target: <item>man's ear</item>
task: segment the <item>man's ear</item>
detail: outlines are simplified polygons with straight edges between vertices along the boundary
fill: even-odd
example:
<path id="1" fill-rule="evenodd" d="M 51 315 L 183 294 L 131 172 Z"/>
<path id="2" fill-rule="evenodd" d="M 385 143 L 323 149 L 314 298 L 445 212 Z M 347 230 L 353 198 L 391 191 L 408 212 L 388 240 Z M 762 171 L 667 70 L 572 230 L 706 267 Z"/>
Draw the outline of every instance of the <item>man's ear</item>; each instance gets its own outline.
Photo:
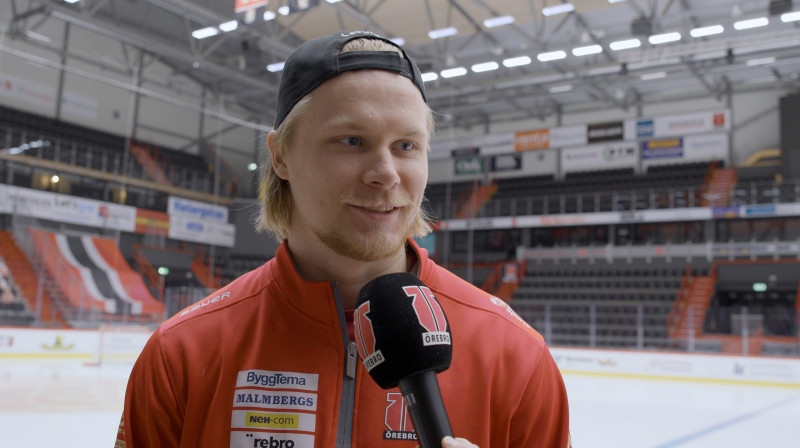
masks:
<path id="1" fill-rule="evenodd" d="M 277 149 L 275 142 L 276 130 L 269 131 L 267 138 L 267 144 L 270 154 L 270 161 L 273 169 L 278 176 L 279 177 L 284 180 L 288 180 L 288 171 L 283 156 Z"/>

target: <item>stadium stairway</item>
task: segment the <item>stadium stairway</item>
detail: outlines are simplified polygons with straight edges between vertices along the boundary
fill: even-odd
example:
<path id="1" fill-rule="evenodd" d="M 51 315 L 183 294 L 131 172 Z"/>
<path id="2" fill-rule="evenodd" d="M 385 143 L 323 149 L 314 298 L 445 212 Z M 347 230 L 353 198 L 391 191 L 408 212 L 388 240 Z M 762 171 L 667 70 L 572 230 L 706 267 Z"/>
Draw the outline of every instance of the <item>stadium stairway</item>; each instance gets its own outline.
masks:
<path id="1" fill-rule="evenodd" d="M 478 185 L 476 190 L 473 191 L 468 200 L 464 202 L 461 208 L 457 213 L 455 217 L 457 219 L 467 219 L 475 217 L 483 207 L 492 197 L 498 191 L 498 186 L 495 180 L 491 185 Z"/>
<path id="2" fill-rule="evenodd" d="M 146 174 L 155 182 L 162 185 L 171 185 L 171 184 L 162 167 L 153 156 L 149 145 L 146 147 L 131 140 L 131 151 L 138 162 L 144 169 Z"/>
<path id="3" fill-rule="evenodd" d="M 23 297 L 27 301 L 29 309 L 37 313 L 36 304 L 40 286 L 37 274 L 30 262 L 18 245 L 9 231 L 0 229 L 0 253 L 3 257 Z M 42 296 L 41 308 L 38 312 L 40 321 L 45 325 L 66 328 L 68 326 L 63 314 L 54 306 L 53 301 L 44 287 L 41 292 Z"/>
<path id="4" fill-rule="evenodd" d="M 737 173 L 736 168 L 712 168 L 708 181 L 705 186 L 705 191 L 703 198 L 702 205 L 709 207 L 725 207 L 730 205 L 730 199 L 734 188 L 737 182 Z"/>
<path id="5" fill-rule="evenodd" d="M 690 333 L 694 335 L 700 335 L 705 317 L 714 289 L 716 279 L 711 276 L 691 276 L 687 273 L 684 282 L 676 300 L 673 305 L 670 321 L 669 334 L 670 338 L 684 340 L 689 338 Z"/>
<path id="6" fill-rule="evenodd" d="M 197 279 L 199 279 L 203 286 L 213 291 L 219 289 L 222 285 L 221 269 L 217 268 L 213 270 L 216 272 L 212 275 L 210 266 L 206 261 L 206 257 L 201 245 L 200 252 L 196 252 L 191 263 L 191 269 Z"/>

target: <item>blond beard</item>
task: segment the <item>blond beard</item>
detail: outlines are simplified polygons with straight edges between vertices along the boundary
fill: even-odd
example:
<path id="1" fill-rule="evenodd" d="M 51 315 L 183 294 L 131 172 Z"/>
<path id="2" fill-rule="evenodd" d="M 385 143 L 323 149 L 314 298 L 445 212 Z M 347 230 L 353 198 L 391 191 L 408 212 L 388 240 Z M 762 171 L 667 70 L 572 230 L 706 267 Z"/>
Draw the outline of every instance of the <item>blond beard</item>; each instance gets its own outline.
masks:
<path id="1" fill-rule="evenodd" d="M 339 228 L 314 231 L 316 235 L 324 245 L 339 255 L 358 261 L 371 262 L 385 259 L 403 250 L 407 239 L 411 236 L 410 226 L 406 226 L 402 233 L 395 240 L 394 235 L 379 238 L 369 235 L 374 232 L 371 228 L 366 237 L 361 237 L 345 229 Z"/>

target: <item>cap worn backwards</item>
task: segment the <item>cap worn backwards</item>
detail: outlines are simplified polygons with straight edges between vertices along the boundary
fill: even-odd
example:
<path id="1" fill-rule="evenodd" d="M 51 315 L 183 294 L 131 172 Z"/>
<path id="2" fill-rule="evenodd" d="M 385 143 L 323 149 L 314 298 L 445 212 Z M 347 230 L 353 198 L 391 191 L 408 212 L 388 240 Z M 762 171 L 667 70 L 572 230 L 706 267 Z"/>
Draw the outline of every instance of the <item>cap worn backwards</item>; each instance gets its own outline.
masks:
<path id="1" fill-rule="evenodd" d="M 279 85 L 276 114 L 274 128 L 278 128 L 293 107 L 304 97 L 324 82 L 345 72 L 353 70 L 374 69 L 389 71 L 406 77 L 411 80 L 421 93 L 424 101 L 427 102 L 424 85 L 418 67 L 403 51 L 405 57 L 391 51 L 354 51 L 341 53 L 341 49 L 351 40 L 362 38 L 379 39 L 399 48 L 396 44 L 374 33 L 366 31 L 349 31 L 318 38 L 305 42 L 295 49 L 285 63 Z"/>

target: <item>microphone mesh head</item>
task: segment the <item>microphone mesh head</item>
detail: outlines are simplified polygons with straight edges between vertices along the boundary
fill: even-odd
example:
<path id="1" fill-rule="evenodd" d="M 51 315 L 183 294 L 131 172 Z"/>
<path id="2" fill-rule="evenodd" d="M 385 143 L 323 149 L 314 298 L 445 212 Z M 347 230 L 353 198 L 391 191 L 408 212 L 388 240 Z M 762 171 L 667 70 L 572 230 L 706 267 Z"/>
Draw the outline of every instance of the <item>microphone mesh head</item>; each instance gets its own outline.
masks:
<path id="1" fill-rule="evenodd" d="M 452 356 L 452 347 L 449 324 L 440 305 L 429 288 L 415 276 L 407 273 L 396 273 L 381 276 L 367 283 L 360 291 L 354 317 L 356 342 L 362 362 L 369 373 L 379 386 L 385 389 L 396 387 L 400 379 L 428 370 L 440 372 L 449 368 Z"/>

